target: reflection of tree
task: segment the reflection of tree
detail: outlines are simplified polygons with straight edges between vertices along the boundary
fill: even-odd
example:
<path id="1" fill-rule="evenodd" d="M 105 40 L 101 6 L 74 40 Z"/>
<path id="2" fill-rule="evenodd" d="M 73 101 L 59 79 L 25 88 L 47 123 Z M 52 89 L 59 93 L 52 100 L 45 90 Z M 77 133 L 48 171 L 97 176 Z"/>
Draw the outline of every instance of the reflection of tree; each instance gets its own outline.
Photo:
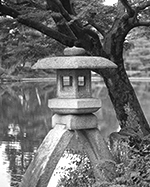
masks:
<path id="1" fill-rule="evenodd" d="M 35 151 L 51 127 L 51 116 L 52 114 L 50 110 L 47 105 L 48 98 L 54 97 L 55 92 L 55 88 L 54 84 L 39 84 L 29 84 L 25 84 L 3 85 L 3 92 L 0 96 L 0 129 L 3 134 L 0 133 L 0 137 L 3 141 L 7 142 L 6 151 L 5 149 L 9 162 L 9 168 L 11 175 L 11 186 L 17 186 L 18 181 L 20 181 L 21 177 L 24 173 L 33 157 Z"/>
<path id="2" fill-rule="evenodd" d="M 116 130 L 118 126 L 118 124 L 113 107 L 108 95 L 106 87 L 102 84 L 100 85 L 99 83 L 97 86 L 96 82 L 93 86 L 93 93 L 94 97 L 101 98 L 102 103 L 102 107 L 100 111 L 98 112 L 98 116 L 101 132 L 102 130 L 102 133 L 105 137 L 111 133 L 111 132 Z M 148 121 L 150 122 L 150 112 L 149 114 L 150 108 L 150 82 L 135 82 L 131 84 L 135 85 L 134 86 L 135 91 L 139 99 L 141 105 L 146 116 Z"/>
<path id="3" fill-rule="evenodd" d="M 140 82 L 138 83 L 136 83 L 135 92 L 136 92 L 140 102 L 141 106 L 142 107 L 146 117 L 149 122 L 150 122 L 150 111 L 149 113 L 150 109 L 150 82 L 144 82 L 146 83 Z"/>
<path id="4" fill-rule="evenodd" d="M 21 180 L 22 176 L 27 168 L 29 164 L 33 158 L 34 154 L 33 148 L 29 151 L 31 152 L 24 152 L 21 147 L 19 143 L 20 142 L 15 142 L 11 141 L 13 142 L 7 142 L 6 148 L 5 151 L 7 155 L 9 163 L 9 169 L 11 176 L 11 186 L 17 187 L 18 185 L 19 187 L 19 183 Z M 30 146 L 32 145 L 33 147 L 32 143 Z"/>
<path id="5" fill-rule="evenodd" d="M 13 86 L 8 89 L 8 86 L 6 86 L 7 90 L 1 95 L 0 100 L 0 118 L 3 122 L 7 120 L 7 123 L 12 123 L 12 122 L 20 125 L 24 123 L 28 124 L 29 122 L 31 123 L 36 121 L 41 123 L 41 121 L 45 121 L 44 119 L 50 118 L 51 113 L 47 105 L 47 99 L 48 101 L 47 95 L 49 94 L 50 96 L 54 95 L 54 86 L 50 84 L 50 88 L 48 93 L 47 85 L 42 85 L 42 87 L 40 87 L 35 84 L 28 84 L 23 85 L 23 84 L 19 86 L 19 87 L 15 85 Z"/>
<path id="6" fill-rule="evenodd" d="M 93 93 L 94 97 L 99 98 L 100 98 L 102 103 L 102 107 L 96 114 L 98 118 L 99 124 L 99 128 L 102 133 L 102 134 L 105 138 L 112 132 L 116 131 L 118 127 L 118 123 L 115 114 L 114 109 L 111 102 L 107 92 L 107 88 L 105 87 L 103 83 L 100 85 L 101 84 L 97 85 L 95 84 L 93 87 Z"/>
<path id="7" fill-rule="evenodd" d="M 14 85 L 9 88 L 6 85 L 6 89 L 7 88 L 0 98 L 0 120 L 1 122 L 0 127 L 4 124 L 8 125 L 10 124 L 19 125 L 20 131 L 18 135 L 19 138 L 26 136 L 33 136 L 36 140 L 36 138 L 41 136 L 41 137 L 45 136 L 45 133 L 51 128 L 50 123 L 51 125 L 51 112 L 47 105 L 48 97 L 54 97 L 55 92 L 54 85 L 52 84 L 48 86 L 46 85 L 48 84 L 22 84 L 18 86 Z M 7 134 L 6 132 L 6 136 L 7 138 Z"/>
<path id="8" fill-rule="evenodd" d="M 12 182 L 11 186 L 17 187 L 17 183 L 20 181 L 22 176 L 29 164 L 33 157 L 34 153 L 47 133 L 50 129 L 51 112 L 48 107 L 47 104 L 48 99 L 54 97 L 55 93 L 55 89 L 53 84 L 39 83 L 34 83 L 26 84 L 3 85 L 3 92 L 0 97 L 0 140 L 7 141 L 6 152 L 7 156 L 10 163 L 9 167 L 10 173 L 11 171 Z M 93 95 L 96 97 L 101 98 L 102 102 L 102 107 L 98 114 L 99 123 L 101 126 L 100 128 L 103 133 L 102 134 L 106 137 L 110 132 L 114 131 L 117 126 L 117 120 L 114 113 L 112 105 L 108 97 L 107 90 L 103 84 L 93 85 Z M 135 85 L 135 89 L 139 97 L 144 110 L 146 113 L 149 120 L 150 120 L 150 114 L 148 114 L 150 110 L 150 97 L 149 93 L 150 89 L 150 83 L 138 83 Z M 8 127 L 13 123 L 12 130 L 14 132 L 19 126 L 18 132 L 11 135 L 8 132 Z M 17 143 L 17 147 L 15 146 Z"/>

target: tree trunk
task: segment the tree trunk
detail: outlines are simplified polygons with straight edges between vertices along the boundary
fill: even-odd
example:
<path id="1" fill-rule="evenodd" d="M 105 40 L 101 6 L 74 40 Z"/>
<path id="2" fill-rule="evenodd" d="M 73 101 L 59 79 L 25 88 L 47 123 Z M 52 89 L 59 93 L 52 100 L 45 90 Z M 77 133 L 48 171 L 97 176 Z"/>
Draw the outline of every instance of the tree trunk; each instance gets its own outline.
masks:
<path id="1" fill-rule="evenodd" d="M 135 134 L 141 137 L 149 134 L 150 132 L 150 128 L 148 123 L 144 115 L 136 95 L 127 75 L 126 71 L 124 67 L 123 52 L 123 46 L 125 38 L 127 34 L 131 29 L 133 27 L 129 23 L 128 19 L 123 18 L 121 19 L 118 18 L 114 24 L 111 30 L 105 36 L 103 48 L 106 54 L 118 67 L 117 69 L 112 69 L 101 72 L 100 72 L 104 79 L 104 81 L 108 89 L 108 92 L 113 105 L 116 112 L 116 116 L 119 122 L 121 128 L 124 133 L 129 134 Z"/>
<path id="2" fill-rule="evenodd" d="M 140 105 L 133 88 L 130 82 L 126 73 L 125 69 L 122 66 L 122 69 L 120 68 L 113 70 L 113 72 L 110 77 L 105 77 L 104 75 L 104 81 L 108 89 L 108 92 L 113 105 L 116 112 L 116 116 L 122 129 L 122 130 L 126 130 L 126 133 L 135 133 L 139 135 L 140 136 L 147 135 L 150 133 L 150 129 L 147 121 L 144 115 Z"/>

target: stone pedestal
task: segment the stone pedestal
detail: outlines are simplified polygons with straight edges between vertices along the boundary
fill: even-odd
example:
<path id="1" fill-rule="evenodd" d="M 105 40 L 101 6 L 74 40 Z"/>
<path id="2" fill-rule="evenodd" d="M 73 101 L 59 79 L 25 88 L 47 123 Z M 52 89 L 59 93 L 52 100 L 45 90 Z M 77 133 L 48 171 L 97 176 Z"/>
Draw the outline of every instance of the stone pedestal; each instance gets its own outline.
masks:
<path id="1" fill-rule="evenodd" d="M 78 115 L 63 115 L 55 114 L 52 118 L 52 125 L 53 129 L 56 125 L 61 125 L 59 124 L 65 125 L 67 129 L 71 130 L 75 130 L 88 129 L 97 128 L 98 123 L 97 118 L 94 114 Z"/>
<path id="2" fill-rule="evenodd" d="M 64 114 L 87 114 L 95 112 L 99 109 L 100 109 L 101 105 L 101 100 L 93 98 L 89 98 L 73 99 L 65 99 L 55 98 L 57 99 L 53 99 L 49 100 L 48 104 L 49 108 L 50 108 L 55 112 L 53 113 Z"/>

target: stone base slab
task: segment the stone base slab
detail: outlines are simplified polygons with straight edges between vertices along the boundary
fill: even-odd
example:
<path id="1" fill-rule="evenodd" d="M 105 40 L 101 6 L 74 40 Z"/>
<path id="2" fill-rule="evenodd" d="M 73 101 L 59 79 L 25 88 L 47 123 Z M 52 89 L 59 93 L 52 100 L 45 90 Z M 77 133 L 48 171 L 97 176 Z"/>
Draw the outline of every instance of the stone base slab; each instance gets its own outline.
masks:
<path id="1" fill-rule="evenodd" d="M 74 99 L 62 99 L 56 98 L 58 99 L 51 99 L 48 101 L 48 105 L 55 113 L 62 114 L 84 114 L 96 112 L 101 106 L 101 100 L 93 98 Z"/>
<path id="2" fill-rule="evenodd" d="M 80 115 L 65 115 L 55 114 L 52 118 L 52 127 L 54 127 L 59 124 L 66 125 L 66 128 L 70 130 L 75 130 L 88 129 L 97 128 L 98 123 L 97 118 L 94 114 Z"/>

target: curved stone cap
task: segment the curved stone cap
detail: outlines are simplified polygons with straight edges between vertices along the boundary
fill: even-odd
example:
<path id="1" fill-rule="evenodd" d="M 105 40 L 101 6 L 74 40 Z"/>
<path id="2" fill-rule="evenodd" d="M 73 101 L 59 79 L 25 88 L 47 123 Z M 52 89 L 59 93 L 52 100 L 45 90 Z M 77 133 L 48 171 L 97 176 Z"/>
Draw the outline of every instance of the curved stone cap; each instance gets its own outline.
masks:
<path id="1" fill-rule="evenodd" d="M 37 61 L 37 63 L 32 66 L 32 69 L 96 69 L 113 68 L 117 68 L 117 65 L 116 65 L 111 61 L 105 58 L 96 56 L 62 56 L 60 57 L 50 57 L 42 59 Z"/>

